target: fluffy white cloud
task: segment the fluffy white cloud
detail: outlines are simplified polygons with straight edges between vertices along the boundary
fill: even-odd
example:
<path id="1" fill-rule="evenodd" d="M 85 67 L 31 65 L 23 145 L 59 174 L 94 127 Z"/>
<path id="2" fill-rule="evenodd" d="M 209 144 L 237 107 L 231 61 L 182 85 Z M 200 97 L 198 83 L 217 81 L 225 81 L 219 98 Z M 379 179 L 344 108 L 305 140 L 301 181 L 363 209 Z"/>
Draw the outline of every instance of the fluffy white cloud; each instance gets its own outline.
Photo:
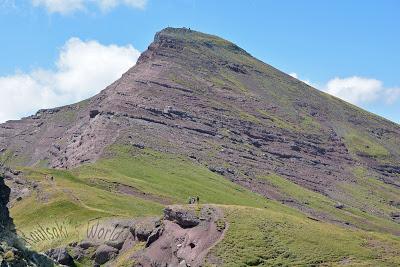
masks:
<path id="1" fill-rule="evenodd" d="M 289 75 L 325 92 L 335 96 L 356 105 L 360 105 L 377 102 L 383 102 L 387 104 L 393 104 L 400 99 L 400 88 L 388 88 L 384 87 L 383 82 L 379 80 L 375 79 L 355 76 L 351 77 L 341 78 L 336 77 L 330 80 L 324 85 L 321 86 L 308 80 L 302 80 L 297 73 L 292 72 Z"/>
<path id="2" fill-rule="evenodd" d="M 33 6 L 40 7 L 44 7 L 50 13 L 70 14 L 76 11 L 88 10 L 92 5 L 96 6 L 102 10 L 105 11 L 109 10 L 118 6 L 123 5 L 135 8 L 142 9 L 146 6 L 148 0 L 32 0 Z"/>
<path id="3" fill-rule="evenodd" d="M 330 80 L 322 90 L 330 94 L 338 97 L 344 100 L 354 104 L 359 105 L 373 102 L 382 100 L 389 104 L 395 102 L 400 96 L 400 88 L 385 88 L 382 81 L 368 78 L 353 76 L 354 77 L 342 78 L 335 78 Z"/>
<path id="4" fill-rule="evenodd" d="M 35 6 L 41 6 L 45 8 L 46 8 L 49 13 L 57 13 L 66 14 L 71 13 L 78 10 L 83 10 L 85 6 L 84 0 L 32 0 L 32 4 Z"/>
<path id="5" fill-rule="evenodd" d="M 371 102 L 378 99 L 380 94 L 383 89 L 382 82 L 378 80 L 365 78 L 354 76 L 355 77 L 343 78 L 336 78 L 329 80 L 324 89 L 325 93 L 326 92 L 354 104 L 358 104 Z"/>
<path id="6" fill-rule="evenodd" d="M 55 70 L 36 69 L 28 73 L 17 73 L 13 75 L 0 77 L 0 99 L 2 99 L 0 107 L 0 123 L 10 119 L 16 119 L 32 113 L 41 108 L 49 108 L 71 103 L 82 100 L 95 94 L 117 79 L 131 67 L 135 64 L 140 54 L 140 52 L 131 46 L 103 45 L 95 41 L 91 41 L 85 42 L 77 38 L 71 38 L 61 49 L 56 65 Z"/>

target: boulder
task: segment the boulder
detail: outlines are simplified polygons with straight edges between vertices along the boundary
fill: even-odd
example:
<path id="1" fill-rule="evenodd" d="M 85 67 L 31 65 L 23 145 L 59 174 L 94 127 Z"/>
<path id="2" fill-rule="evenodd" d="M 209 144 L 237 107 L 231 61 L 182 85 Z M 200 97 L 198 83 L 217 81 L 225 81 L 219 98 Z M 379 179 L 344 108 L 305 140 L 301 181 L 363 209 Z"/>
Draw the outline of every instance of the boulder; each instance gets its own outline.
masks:
<path id="1" fill-rule="evenodd" d="M 337 205 L 336 203 L 334 207 L 338 209 L 343 209 L 345 207 L 344 204 L 341 203 L 337 203 Z"/>
<path id="2" fill-rule="evenodd" d="M 153 230 L 152 232 L 149 236 L 146 243 L 146 247 L 148 247 L 159 238 L 162 234 L 164 230 L 164 228 L 162 225 L 158 227 Z"/>
<path id="3" fill-rule="evenodd" d="M 44 253 L 46 254 L 46 255 L 55 261 L 62 265 L 69 266 L 74 266 L 74 261 L 73 259 L 65 247 L 58 247 L 60 248 L 51 249 Z"/>
<path id="4" fill-rule="evenodd" d="M 89 114 L 90 118 L 93 118 L 97 116 L 100 112 L 97 110 L 90 110 Z"/>
<path id="5" fill-rule="evenodd" d="M 391 212 L 390 215 L 392 218 L 400 218 L 400 212 Z"/>
<path id="6" fill-rule="evenodd" d="M 126 239 L 119 239 L 117 240 L 112 240 L 106 241 L 106 243 L 105 244 L 109 246 L 118 249 L 116 250 L 120 250 L 122 247 Z"/>
<path id="7" fill-rule="evenodd" d="M 196 226 L 200 223 L 200 219 L 195 215 L 193 211 L 192 211 L 176 208 L 175 208 L 168 207 L 164 209 L 164 219 L 175 222 L 183 228 L 190 228 Z"/>
<path id="8" fill-rule="evenodd" d="M 147 241 L 148 238 L 153 231 L 153 229 L 159 226 L 160 224 L 159 219 L 155 218 L 148 218 L 144 220 L 139 222 L 134 227 L 131 227 L 131 233 L 140 241 Z"/>
<path id="9" fill-rule="evenodd" d="M 96 245 L 92 242 L 88 240 L 85 240 L 81 242 L 77 245 L 83 249 L 85 249 L 85 250 L 91 247 L 95 247 Z"/>
<path id="10" fill-rule="evenodd" d="M 95 252 L 94 257 L 95 255 L 95 261 L 96 263 L 101 265 L 109 261 L 117 256 L 118 252 L 118 250 L 117 249 L 107 245 L 100 245 Z"/>
<path id="11" fill-rule="evenodd" d="M 145 145 L 141 143 L 136 143 L 132 144 L 132 146 L 140 149 L 144 149 L 145 147 Z"/>

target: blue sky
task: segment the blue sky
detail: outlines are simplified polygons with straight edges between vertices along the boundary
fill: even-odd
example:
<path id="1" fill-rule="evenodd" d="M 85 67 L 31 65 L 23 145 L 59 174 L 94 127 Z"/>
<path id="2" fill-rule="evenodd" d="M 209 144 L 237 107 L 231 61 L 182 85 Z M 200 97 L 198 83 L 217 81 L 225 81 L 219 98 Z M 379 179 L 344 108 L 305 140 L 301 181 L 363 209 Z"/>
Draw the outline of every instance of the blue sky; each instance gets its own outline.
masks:
<path id="1" fill-rule="evenodd" d="M 256 1 L 132 0 L 0 0 L 0 94 L 3 104 L 0 108 L 0 121 L 16 118 L 33 113 L 36 109 L 71 103 L 96 93 L 135 63 L 139 53 L 145 50 L 156 32 L 167 26 L 186 27 L 220 36 L 236 43 L 256 57 L 321 89 L 394 121 L 400 124 L 400 2 L 395 0 L 369 1 L 311 1 Z M 97 71 L 90 68 L 92 64 L 106 66 Z"/>

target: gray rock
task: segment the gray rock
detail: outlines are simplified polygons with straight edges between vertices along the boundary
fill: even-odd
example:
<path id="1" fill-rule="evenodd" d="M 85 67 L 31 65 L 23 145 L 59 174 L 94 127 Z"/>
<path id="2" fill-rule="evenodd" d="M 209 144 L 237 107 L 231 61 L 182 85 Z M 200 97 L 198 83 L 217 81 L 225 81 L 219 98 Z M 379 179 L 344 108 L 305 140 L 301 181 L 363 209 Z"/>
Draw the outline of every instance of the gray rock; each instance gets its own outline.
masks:
<path id="1" fill-rule="evenodd" d="M 77 245 L 80 247 L 84 249 L 87 249 L 91 247 L 95 247 L 96 245 L 92 242 L 88 240 L 85 240 L 81 242 Z"/>
<path id="2" fill-rule="evenodd" d="M 400 212 L 391 212 L 390 215 L 392 218 L 400 218 Z"/>
<path id="3" fill-rule="evenodd" d="M 188 228 L 196 226 L 200 223 L 200 219 L 191 211 L 181 209 L 177 209 L 169 207 L 164 209 L 164 219 L 176 222 L 179 225 L 184 228 Z"/>
<path id="4" fill-rule="evenodd" d="M 152 232 L 149 236 L 146 243 L 146 247 L 148 247 L 159 238 L 162 234 L 164 230 L 164 228 L 165 227 L 161 226 L 159 227 L 158 227 L 152 231 Z"/>
<path id="5" fill-rule="evenodd" d="M 216 173 L 221 174 L 219 175 L 224 175 L 225 171 L 226 171 L 225 168 L 221 167 L 209 167 L 209 170 Z"/>
<path id="6" fill-rule="evenodd" d="M 118 250 L 120 250 L 122 247 L 125 241 L 125 239 L 120 239 L 118 240 L 110 240 L 105 242 L 105 244 Z"/>
<path id="7" fill-rule="evenodd" d="M 90 118 L 93 118 L 97 116 L 100 112 L 97 110 L 91 110 L 89 113 Z"/>
<path id="8" fill-rule="evenodd" d="M 343 209 L 345 207 L 344 204 L 341 203 L 337 203 L 337 205 L 336 203 L 334 207 L 338 209 Z"/>
<path id="9" fill-rule="evenodd" d="M 159 227 L 159 220 L 155 218 L 149 218 L 137 223 L 134 230 L 134 236 L 140 241 L 147 241 L 148 238 L 153 231 L 158 225 Z M 132 229 L 131 227 L 131 231 L 132 233 Z"/>
<path id="10" fill-rule="evenodd" d="M 132 144 L 132 146 L 140 149 L 144 149 L 145 147 L 145 145 L 141 143 L 136 143 Z"/>
<path id="11" fill-rule="evenodd" d="M 118 252 L 119 251 L 115 248 L 111 247 L 107 245 L 100 245 L 95 252 L 95 262 L 101 265 L 109 261 L 117 256 Z"/>
<path id="12" fill-rule="evenodd" d="M 133 247 L 137 242 L 137 241 L 134 235 L 130 233 L 127 237 L 120 251 L 125 251 Z"/>
<path id="13" fill-rule="evenodd" d="M 74 266 L 74 261 L 71 255 L 70 255 L 65 247 L 61 247 L 57 248 L 48 250 L 45 254 L 52 259 L 60 264 L 67 266 Z"/>

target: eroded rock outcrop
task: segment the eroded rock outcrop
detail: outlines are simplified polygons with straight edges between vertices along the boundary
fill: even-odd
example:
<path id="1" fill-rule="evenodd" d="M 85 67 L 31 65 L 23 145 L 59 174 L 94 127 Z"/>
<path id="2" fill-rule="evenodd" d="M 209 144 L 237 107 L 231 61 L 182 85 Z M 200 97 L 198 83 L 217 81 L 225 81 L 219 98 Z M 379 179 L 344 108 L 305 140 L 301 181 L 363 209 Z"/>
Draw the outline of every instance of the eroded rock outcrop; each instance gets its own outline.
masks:
<path id="1" fill-rule="evenodd" d="M 202 206 L 196 205 L 180 206 L 176 205 L 165 208 L 163 218 L 150 217 L 135 219 L 113 219 L 109 221 L 102 222 L 101 227 L 116 228 L 121 233 L 112 238 L 102 241 L 94 238 L 71 244 L 66 248 L 51 249 L 48 254 L 58 262 L 71 267 L 71 257 L 78 262 L 90 262 L 95 266 L 114 266 L 123 263 L 127 266 L 190 266 L 194 267 L 202 265 L 209 251 L 222 237 L 225 230 L 225 223 L 222 212 L 218 207 L 206 205 Z"/>
<path id="2" fill-rule="evenodd" d="M 193 267 L 202 265 L 208 252 L 221 238 L 225 229 L 225 222 L 223 221 L 222 212 L 217 208 L 212 206 L 196 207 L 169 206 L 164 211 L 164 218 L 160 227 L 154 232 L 157 237 L 152 240 L 150 245 L 142 251 L 139 252 L 134 255 L 136 266 L 189 266 Z"/>

